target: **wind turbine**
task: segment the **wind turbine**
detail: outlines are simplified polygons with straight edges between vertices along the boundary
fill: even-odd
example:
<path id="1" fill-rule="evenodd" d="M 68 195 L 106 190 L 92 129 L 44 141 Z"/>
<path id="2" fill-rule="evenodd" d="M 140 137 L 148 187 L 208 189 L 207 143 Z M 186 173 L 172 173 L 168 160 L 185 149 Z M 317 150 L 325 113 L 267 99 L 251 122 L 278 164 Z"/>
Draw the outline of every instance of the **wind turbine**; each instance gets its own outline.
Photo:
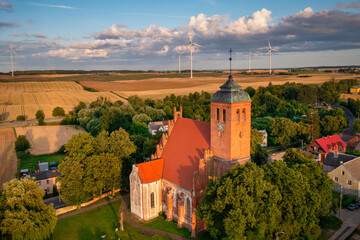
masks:
<path id="1" fill-rule="evenodd" d="M 272 48 L 269 40 L 268 39 L 269 48 L 268 53 L 265 55 L 269 55 L 270 63 L 269 67 L 270 66 L 269 71 L 270 75 L 272 73 L 271 66 L 271 52 L 274 51 L 280 51 L 276 49 L 274 49 Z"/>
<path id="2" fill-rule="evenodd" d="M 251 51 L 250 49 L 249 56 L 249 71 L 248 71 L 250 74 L 251 70 Z"/>
<path id="3" fill-rule="evenodd" d="M 13 64 L 13 53 L 17 55 L 17 54 L 13 49 L 13 40 L 11 46 L 10 50 L 0 53 L 1 54 L 10 52 L 11 54 L 11 59 L 12 73 L 12 77 L 14 77 Z"/>
<path id="4" fill-rule="evenodd" d="M 188 32 L 189 38 L 190 41 L 188 46 L 190 47 L 190 53 L 191 69 L 191 78 L 193 78 L 192 67 L 193 69 L 192 62 L 192 57 L 193 47 L 194 45 L 200 47 L 204 48 L 204 46 L 202 46 L 196 43 L 192 42 L 192 38 L 190 33 L 190 29 Z"/>
<path id="5" fill-rule="evenodd" d="M 182 51 L 176 50 L 178 54 L 179 60 L 179 75 L 181 72 L 181 62 L 180 58 L 181 54 L 185 53 Z"/>

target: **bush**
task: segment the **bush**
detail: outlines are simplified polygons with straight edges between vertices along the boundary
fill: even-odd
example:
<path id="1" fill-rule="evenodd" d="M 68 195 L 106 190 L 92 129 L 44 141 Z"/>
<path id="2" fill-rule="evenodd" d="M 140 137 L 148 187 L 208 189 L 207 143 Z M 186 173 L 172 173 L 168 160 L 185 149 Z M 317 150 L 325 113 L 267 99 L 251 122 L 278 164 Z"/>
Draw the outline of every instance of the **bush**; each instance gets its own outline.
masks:
<path id="1" fill-rule="evenodd" d="M 159 217 L 163 219 L 166 219 L 166 213 L 164 211 L 160 211 L 159 213 Z"/>
<path id="2" fill-rule="evenodd" d="M 334 215 L 329 215 L 320 218 L 320 227 L 323 229 L 331 229 L 336 231 L 337 230 L 341 227 L 342 221 L 342 220 L 338 218 Z"/>
<path id="3" fill-rule="evenodd" d="M 62 145 L 57 152 L 59 154 L 65 154 L 65 145 Z"/>
<path id="4" fill-rule="evenodd" d="M 44 112 L 42 110 L 38 110 L 36 113 L 36 118 L 38 121 L 38 125 L 45 125 L 45 124 L 44 120 L 45 116 Z"/>
<path id="5" fill-rule="evenodd" d="M 26 119 L 25 115 L 18 115 L 16 119 L 18 121 L 25 121 Z"/>
<path id="6" fill-rule="evenodd" d="M 22 151 L 24 151 L 30 148 L 30 144 L 28 140 L 27 141 L 26 136 L 22 135 L 19 135 L 16 140 L 15 143 L 15 148 L 17 152 Z"/>
<path id="7" fill-rule="evenodd" d="M 56 107 L 53 109 L 52 116 L 56 117 L 61 116 L 65 116 L 65 112 L 63 108 L 61 107 Z"/>
<path id="8" fill-rule="evenodd" d="M 59 195 L 58 190 L 56 185 L 54 185 L 53 188 L 53 194 L 52 195 L 54 196 L 58 196 Z"/>

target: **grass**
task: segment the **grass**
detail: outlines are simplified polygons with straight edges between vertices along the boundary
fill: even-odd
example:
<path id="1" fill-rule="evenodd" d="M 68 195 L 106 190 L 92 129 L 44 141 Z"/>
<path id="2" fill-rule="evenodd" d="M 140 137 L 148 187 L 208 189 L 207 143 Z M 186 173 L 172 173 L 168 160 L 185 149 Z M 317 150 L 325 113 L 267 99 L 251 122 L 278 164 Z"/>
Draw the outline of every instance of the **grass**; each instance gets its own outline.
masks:
<path id="1" fill-rule="evenodd" d="M 65 155 L 63 154 L 53 154 L 39 155 L 37 156 L 22 152 L 18 152 L 18 158 L 20 161 L 20 169 L 29 169 L 29 171 L 36 170 L 37 170 L 37 167 L 36 162 L 54 162 L 58 163 L 65 158 Z"/>
<path id="2" fill-rule="evenodd" d="M 186 238 L 190 238 L 191 234 L 186 228 L 179 228 L 177 227 L 177 223 L 173 221 L 170 221 L 170 222 L 164 219 L 160 218 L 157 218 L 150 222 L 151 223 L 144 224 L 145 226 L 163 231 L 175 234 Z"/>
<path id="3" fill-rule="evenodd" d="M 138 240 L 147 239 L 152 239 L 161 240 L 170 239 L 162 236 L 156 235 L 149 237 L 142 234 L 140 229 L 135 228 L 124 222 L 125 231 L 123 232 L 119 231 L 115 233 L 114 229 L 119 227 L 119 221 L 117 213 L 121 203 L 120 200 L 97 208 L 74 216 L 59 220 L 53 233 L 51 239 L 54 240 L 63 240 L 67 239 L 78 240 L 83 240 L 100 239 L 99 234 L 105 234 L 107 235 L 106 239 L 140 239 Z"/>

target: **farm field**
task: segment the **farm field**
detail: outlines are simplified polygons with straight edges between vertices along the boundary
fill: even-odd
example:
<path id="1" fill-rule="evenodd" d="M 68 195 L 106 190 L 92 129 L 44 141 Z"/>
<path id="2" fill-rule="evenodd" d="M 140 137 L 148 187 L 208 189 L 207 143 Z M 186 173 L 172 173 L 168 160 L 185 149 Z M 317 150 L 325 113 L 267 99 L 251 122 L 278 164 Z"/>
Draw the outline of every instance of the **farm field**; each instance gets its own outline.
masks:
<path id="1" fill-rule="evenodd" d="M 3 183 L 7 182 L 13 178 L 16 177 L 17 169 L 17 158 L 15 150 L 15 146 L 14 144 L 16 139 L 15 134 L 13 128 L 0 128 L 0 187 L 1 189 Z"/>
<path id="2" fill-rule="evenodd" d="M 130 80 L 106 82 L 90 81 L 84 81 L 80 82 L 82 85 L 96 89 L 100 91 L 112 91 L 121 96 L 126 97 L 137 94 L 141 97 L 148 98 L 162 98 L 173 93 L 176 95 L 183 95 L 192 92 L 204 90 L 212 93 L 218 90 L 220 85 L 225 82 L 228 76 L 225 73 L 216 77 L 194 77 L 193 79 L 187 78 L 160 78 L 144 79 L 135 81 Z M 244 88 L 250 86 L 256 88 L 262 86 L 266 86 L 271 82 L 276 85 L 288 82 L 293 82 L 307 84 L 320 84 L 331 79 L 340 80 L 354 77 L 354 75 L 342 73 L 315 73 L 295 75 L 249 75 L 237 74 L 233 74 L 234 80 Z"/>
<path id="3" fill-rule="evenodd" d="M 35 119 L 35 114 L 37 110 L 42 110 L 45 114 L 45 118 L 53 118 L 52 111 L 57 106 L 63 107 L 66 113 L 73 109 L 73 107 L 82 101 L 88 104 L 101 96 L 109 98 L 111 101 L 124 100 L 124 99 L 108 91 L 104 92 L 91 92 L 83 90 L 82 86 L 74 82 L 61 82 L 56 81 L 52 82 L 12 82 L 4 83 L 0 82 L 0 115 L 3 121 L 14 121 L 18 115 L 25 115 L 27 120 L 31 120 Z"/>
<path id="4" fill-rule="evenodd" d="M 342 94 L 340 95 L 340 99 L 344 101 L 347 101 L 348 98 L 351 98 L 355 100 L 360 100 L 360 95 L 358 94 L 351 94 L 345 93 L 347 94 Z"/>
<path id="5" fill-rule="evenodd" d="M 62 145 L 66 144 L 69 139 L 74 135 L 81 133 L 86 133 L 83 129 L 77 126 L 75 127 L 66 125 L 68 126 L 41 126 L 19 127 L 15 128 L 17 136 L 21 135 L 25 135 L 29 141 L 31 146 L 29 150 L 30 154 L 35 155 L 39 155 L 53 153 L 59 150 Z"/>

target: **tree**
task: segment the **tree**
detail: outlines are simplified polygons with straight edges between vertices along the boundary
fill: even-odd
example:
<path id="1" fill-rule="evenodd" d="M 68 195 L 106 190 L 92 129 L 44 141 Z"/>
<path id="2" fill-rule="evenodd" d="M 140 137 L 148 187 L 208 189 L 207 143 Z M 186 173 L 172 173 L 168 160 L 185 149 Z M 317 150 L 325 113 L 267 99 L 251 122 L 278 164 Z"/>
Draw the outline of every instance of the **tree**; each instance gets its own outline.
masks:
<path id="1" fill-rule="evenodd" d="M 270 126 L 271 134 L 271 135 L 275 137 L 274 139 L 274 143 L 276 144 L 285 145 L 290 143 L 294 136 L 296 136 L 297 131 L 296 124 L 289 119 L 287 118 L 279 117 L 281 118 L 275 118 L 271 124 Z"/>
<path id="2" fill-rule="evenodd" d="M 65 112 L 63 108 L 61 107 L 55 107 L 52 112 L 52 116 L 56 117 L 65 116 Z"/>
<path id="3" fill-rule="evenodd" d="M 57 218 L 55 211 L 52 205 L 47 206 L 43 202 L 43 191 L 37 188 L 38 183 L 29 177 L 27 177 L 20 180 L 14 179 L 4 184 L 1 196 L 2 210 L 1 208 L 3 218 L 0 225 L 0 230 L 5 239 L 7 236 L 12 239 L 48 239 L 56 226 Z"/>
<path id="4" fill-rule="evenodd" d="M 307 116 L 304 121 L 306 123 L 309 125 L 309 133 L 312 140 L 317 139 L 320 135 L 320 124 L 319 113 L 317 109 L 309 109 L 307 113 Z"/>
<path id="5" fill-rule="evenodd" d="M 132 135 L 141 135 L 146 137 L 150 137 L 152 135 L 149 132 L 148 128 L 146 123 L 142 122 L 133 122 L 131 126 L 130 125 L 130 129 L 129 133 Z"/>
<path id="6" fill-rule="evenodd" d="M 18 115 L 16 119 L 18 121 L 25 121 L 26 120 L 26 116 L 24 115 Z"/>
<path id="7" fill-rule="evenodd" d="M 355 119 L 355 120 L 352 130 L 356 133 L 360 133 L 360 119 L 359 118 Z"/>
<path id="8" fill-rule="evenodd" d="M 16 151 L 24 151 L 30 148 L 30 144 L 25 135 L 19 135 L 16 140 L 15 143 L 15 147 Z"/>
<path id="9" fill-rule="evenodd" d="M 246 88 L 245 89 L 244 91 L 249 94 L 250 97 L 254 96 L 256 91 L 255 90 L 253 87 L 250 86 Z"/>
<path id="10" fill-rule="evenodd" d="M 151 121 L 152 120 L 147 114 L 141 113 L 142 114 L 135 115 L 132 119 L 133 122 L 144 122 L 146 123 Z"/>
<path id="11" fill-rule="evenodd" d="M 44 112 L 42 110 L 38 110 L 36 113 L 36 119 L 38 120 L 38 124 L 41 125 L 45 125 L 45 124 L 44 120 L 45 116 Z"/>
<path id="12" fill-rule="evenodd" d="M 268 153 L 265 148 L 261 147 L 261 145 L 257 144 L 253 155 L 251 155 L 251 160 L 257 165 L 262 166 L 260 165 L 265 165 L 268 161 Z"/>
<path id="13" fill-rule="evenodd" d="M 206 190 L 205 196 L 196 212 L 197 216 L 205 222 L 208 230 L 214 239 L 273 239 L 282 213 L 277 208 L 278 203 L 281 199 L 281 195 L 277 187 L 265 181 L 265 174 L 264 170 L 252 163 L 249 163 L 244 166 L 239 164 L 232 168 L 220 178 L 210 180 L 209 184 Z"/>
<path id="14" fill-rule="evenodd" d="M 128 103 L 137 111 L 142 107 L 146 106 L 145 105 L 145 104 L 144 100 L 137 95 L 133 95 L 135 96 L 130 96 L 128 99 Z"/>
<path id="15" fill-rule="evenodd" d="M 256 150 L 257 145 L 261 145 L 263 141 L 263 136 L 264 134 L 256 129 L 251 129 L 251 140 L 250 144 L 251 148 L 251 154 L 252 156 L 255 152 L 255 148 Z"/>

